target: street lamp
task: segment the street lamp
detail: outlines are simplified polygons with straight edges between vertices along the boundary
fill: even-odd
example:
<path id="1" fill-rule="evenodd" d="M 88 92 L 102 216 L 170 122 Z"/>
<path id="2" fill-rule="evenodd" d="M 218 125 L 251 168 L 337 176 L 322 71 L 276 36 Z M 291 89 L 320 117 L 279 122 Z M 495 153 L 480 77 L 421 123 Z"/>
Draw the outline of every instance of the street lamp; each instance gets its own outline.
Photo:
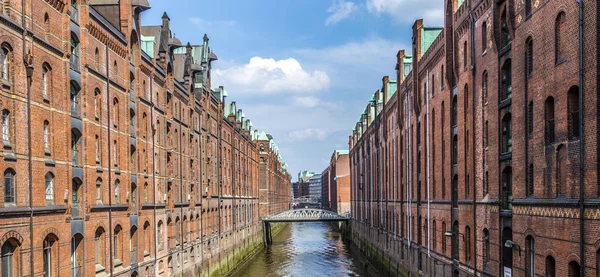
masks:
<path id="1" fill-rule="evenodd" d="M 506 240 L 505 245 L 504 243 L 504 247 L 509 248 L 515 248 L 515 246 L 518 250 L 519 256 L 521 256 L 521 247 L 517 244 L 511 240 Z"/>

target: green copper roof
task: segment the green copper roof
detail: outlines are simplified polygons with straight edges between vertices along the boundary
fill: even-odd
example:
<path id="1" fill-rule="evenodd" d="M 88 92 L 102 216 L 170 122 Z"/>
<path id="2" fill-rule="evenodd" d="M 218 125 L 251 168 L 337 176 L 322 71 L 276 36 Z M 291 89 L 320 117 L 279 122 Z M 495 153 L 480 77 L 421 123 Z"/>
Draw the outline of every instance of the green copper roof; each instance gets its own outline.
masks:
<path id="1" fill-rule="evenodd" d="M 426 52 L 434 41 L 436 39 L 443 29 L 441 28 L 422 28 L 421 31 L 421 55 L 425 54 Z M 458 1 L 461 2 L 460 0 Z"/>
<path id="2" fill-rule="evenodd" d="M 269 140 L 266 133 L 263 131 L 262 130 L 258 136 L 258 140 Z"/>
<path id="3" fill-rule="evenodd" d="M 458 4 L 457 9 L 464 3 L 464 0 L 458 0 Z"/>
<path id="4" fill-rule="evenodd" d="M 369 101 L 371 102 L 375 102 L 376 100 L 376 95 L 374 94 L 373 93 Z"/>
<path id="5" fill-rule="evenodd" d="M 337 150 L 335 151 L 339 154 L 349 154 L 349 150 L 345 149 L 346 150 Z"/>
<path id="6" fill-rule="evenodd" d="M 146 54 L 152 58 L 154 58 L 154 54 L 155 38 L 154 36 L 143 36 L 142 34 L 141 39 L 141 48 Z"/>
<path id="7" fill-rule="evenodd" d="M 389 101 L 394 94 L 396 93 L 397 87 L 397 81 L 395 80 L 389 80 L 387 86 L 387 97 L 386 101 Z"/>

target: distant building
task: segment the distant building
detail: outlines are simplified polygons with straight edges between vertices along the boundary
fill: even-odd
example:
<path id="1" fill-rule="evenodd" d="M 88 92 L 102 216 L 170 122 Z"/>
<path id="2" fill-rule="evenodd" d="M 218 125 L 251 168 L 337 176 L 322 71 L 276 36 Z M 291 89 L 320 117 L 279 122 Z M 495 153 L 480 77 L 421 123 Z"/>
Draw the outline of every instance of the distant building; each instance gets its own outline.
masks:
<path id="1" fill-rule="evenodd" d="M 348 150 L 337 150 L 333 152 L 330 161 L 330 165 L 323 171 L 321 179 L 322 186 L 321 193 L 323 209 L 327 209 L 338 212 L 340 214 L 350 213 L 350 183 Z"/>
<path id="2" fill-rule="evenodd" d="M 309 192 L 308 196 L 309 196 L 314 199 L 318 199 L 316 200 L 320 202 L 321 196 L 321 174 L 314 174 L 309 180 Z"/>
<path id="3" fill-rule="evenodd" d="M 294 198 L 298 198 L 299 196 L 299 182 L 294 182 L 293 184 L 292 182 L 293 196 Z"/>
<path id="4" fill-rule="evenodd" d="M 301 197 L 308 196 L 310 195 L 309 188 L 309 181 L 315 174 L 314 172 L 303 170 L 305 171 L 300 171 L 298 174 L 298 192 L 297 197 Z"/>
<path id="5" fill-rule="evenodd" d="M 330 168 L 329 166 L 322 172 L 321 177 L 321 207 L 324 209 L 331 209 L 330 202 Z"/>

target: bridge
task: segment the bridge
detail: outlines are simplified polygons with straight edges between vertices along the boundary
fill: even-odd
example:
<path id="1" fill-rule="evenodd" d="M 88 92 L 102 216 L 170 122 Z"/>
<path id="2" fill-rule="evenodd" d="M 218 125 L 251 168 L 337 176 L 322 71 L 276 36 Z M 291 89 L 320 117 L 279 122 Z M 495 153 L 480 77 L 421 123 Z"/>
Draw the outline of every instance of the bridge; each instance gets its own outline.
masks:
<path id="1" fill-rule="evenodd" d="M 297 209 L 289 210 L 276 214 L 262 218 L 264 239 L 265 246 L 272 244 L 272 235 L 270 223 L 273 222 L 341 222 L 345 222 L 347 224 L 350 218 L 328 210 L 318 209 L 306 208 L 304 209 Z"/>
<path id="2" fill-rule="evenodd" d="M 278 214 L 273 215 L 262 218 L 263 222 L 301 222 L 324 221 L 347 221 L 351 219 L 349 218 L 328 210 L 318 209 L 303 209 L 297 209 L 285 211 Z"/>

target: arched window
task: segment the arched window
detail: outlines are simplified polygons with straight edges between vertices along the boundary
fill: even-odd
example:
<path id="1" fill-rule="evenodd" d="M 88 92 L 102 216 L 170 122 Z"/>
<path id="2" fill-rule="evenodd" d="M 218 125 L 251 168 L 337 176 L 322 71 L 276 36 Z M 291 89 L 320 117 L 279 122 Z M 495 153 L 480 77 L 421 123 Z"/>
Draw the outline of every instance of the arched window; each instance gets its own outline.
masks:
<path id="1" fill-rule="evenodd" d="M 157 227 L 157 246 L 159 250 L 162 250 L 163 248 L 163 222 L 161 221 L 159 221 Z"/>
<path id="2" fill-rule="evenodd" d="M 47 235 L 43 242 L 43 259 L 44 277 L 58 276 L 56 273 L 56 268 L 53 255 L 58 251 L 54 251 L 56 243 L 56 238 L 52 235 Z"/>
<path id="3" fill-rule="evenodd" d="M 97 47 L 95 48 L 94 59 L 95 66 L 98 70 L 99 69 L 100 63 L 100 55 L 99 50 Z"/>
<path id="4" fill-rule="evenodd" d="M 46 154 L 48 154 L 50 153 L 49 136 L 49 123 L 48 121 L 44 121 L 43 126 L 43 136 L 44 150 Z"/>
<path id="5" fill-rule="evenodd" d="M 555 277 L 556 275 L 556 264 L 555 259 L 551 256 L 547 256 L 545 259 L 545 277 Z"/>
<path id="6" fill-rule="evenodd" d="M 529 236 L 527 236 L 525 240 L 525 272 L 527 277 L 535 277 L 535 254 L 534 241 L 533 237 Z"/>
<path id="7" fill-rule="evenodd" d="M 481 37 L 482 45 L 482 53 L 486 53 L 487 49 L 488 36 L 487 31 L 487 23 L 485 20 L 482 24 L 482 30 L 481 34 L 482 38 Z"/>
<path id="8" fill-rule="evenodd" d="M 98 121 L 100 119 L 102 107 L 101 109 L 101 106 L 102 101 L 101 96 L 101 92 L 97 87 L 94 92 L 94 111 L 95 119 Z"/>
<path id="9" fill-rule="evenodd" d="M 17 272 L 16 268 L 18 264 L 16 260 L 18 259 L 18 255 L 15 256 L 18 244 L 13 240 L 15 239 L 10 239 L 3 244 L 1 248 L 1 271 L 3 277 L 5 276 L 9 277 L 18 276 L 18 272 Z"/>
<path id="10" fill-rule="evenodd" d="M 546 146 L 547 146 L 555 142 L 555 119 L 554 102 L 554 98 L 552 97 L 548 97 L 545 102 L 545 138 Z"/>
<path id="11" fill-rule="evenodd" d="M 48 89 L 50 82 L 51 73 L 51 69 L 48 64 L 44 63 L 42 67 L 42 78 L 41 83 L 42 97 L 46 100 L 48 100 Z"/>
<path id="12" fill-rule="evenodd" d="M 99 163 L 100 161 L 100 140 L 98 135 L 95 135 L 95 157 L 96 163 Z"/>
<path id="13" fill-rule="evenodd" d="M 483 241 L 484 239 L 483 248 L 483 253 L 484 257 L 483 258 L 483 268 L 485 272 L 489 272 L 490 268 L 490 240 L 489 233 L 488 229 L 484 229 L 483 232 Z"/>
<path id="14" fill-rule="evenodd" d="M 511 37 L 509 29 L 507 17 L 507 13 L 506 9 L 504 9 L 501 14 L 500 21 L 500 27 L 502 35 L 501 38 L 501 48 L 503 48 L 508 45 L 508 44 L 511 40 Z"/>
<path id="15" fill-rule="evenodd" d="M 48 13 L 45 13 L 44 16 L 44 25 L 45 35 L 47 35 L 50 31 L 50 19 Z"/>
<path id="16" fill-rule="evenodd" d="M 114 98 L 113 101 L 113 126 L 116 128 L 118 128 L 119 120 L 119 100 L 116 98 Z"/>
<path id="17" fill-rule="evenodd" d="M 454 165 L 458 164 L 458 146 L 457 148 L 458 142 L 458 136 L 456 135 L 453 136 L 452 147 L 452 164 Z"/>
<path id="18" fill-rule="evenodd" d="M 16 201 L 16 186 L 15 188 L 16 181 L 15 183 L 16 176 L 15 171 L 9 168 L 9 169 L 5 170 L 4 175 L 4 204 L 7 205 L 15 205 Z"/>
<path id="19" fill-rule="evenodd" d="M 555 55 L 556 63 L 561 63 L 567 58 L 564 52 L 566 43 L 565 44 L 566 28 L 565 23 L 566 19 L 565 12 L 560 12 L 557 17 L 555 24 Z"/>
<path id="20" fill-rule="evenodd" d="M 512 124 L 511 115 L 512 114 L 508 113 L 504 115 L 502 122 L 502 135 L 501 133 L 502 139 L 502 153 L 511 153 L 512 151 Z"/>
<path id="21" fill-rule="evenodd" d="M 470 264 L 471 262 L 471 233 L 470 228 L 471 227 L 467 226 L 465 228 L 465 243 L 464 247 L 465 251 L 465 259 L 467 264 Z"/>
<path id="22" fill-rule="evenodd" d="M 569 89 L 568 94 L 568 131 L 570 140 L 574 140 L 579 139 L 580 135 L 580 123 L 579 88 L 576 86 L 574 86 Z"/>
<path id="23" fill-rule="evenodd" d="M 148 203 L 148 183 L 144 183 L 144 190 L 143 194 L 144 192 L 143 198 L 144 196 L 144 203 Z"/>
<path id="24" fill-rule="evenodd" d="M 118 260 L 122 260 L 123 256 L 122 257 L 123 246 L 122 231 L 122 227 L 119 225 L 117 225 L 114 230 L 113 241 L 113 259 Z M 117 262 L 114 266 L 118 266 Z"/>
<path id="25" fill-rule="evenodd" d="M 78 218 L 82 215 L 80 213 L 82 196 L 80 188 L 81 188 L 82 183 L 80 179 L 78 178 L 73 178 L 72 181 L 72 203 L 71 214 L 72 218 Z"/>
<path id="26" fill-rule="evenodd" d="M 512 203 L 511 205 L 512 199 L 512 170 L 510 166 L 508 166 L 503 170 L 502 175 L 502 180 L 501 178 L 502 186 L 502 208 L 506 210 L 508 210 L 512 209 Z"/>
<path id="27" fill-rule="evenodd" d="M 131 183 L 131 187 L 130 202 L 131 207 L 130 208 L 132 213 L 137 213 L 137 187 L 135 183 Z"/>
<path id="28" fill-rule="evenodd" d="M 115 140 L 113 140 L 113 162 L 115 166 L 118 166 L 119 162 L 119 157 L 117 141 Z"/>
<path id="29" fill-rule="evenodd" d="M 130 262 L 134 263 L 136 262 L 137 250 L 137 226 L 132 226 L 130 229 L 129 249 L 132 255 L 132 261 Z"/>
<path id="30" fill-rule="evenodd" d="M 556 192 L 557 196 L 567 193 L 568 168 L 567 167 L 567 154 L 566 147 L 562 144 L 557 147 L 556 160 L 556 170 L 555 172 L 556 176 L 555 180 L 556 186 Z M 575 187 L 571 187 L 571 197 L 573 197 L 575 192 L 574 191 Z"/>
<path id="31" fill-rule="evenodd" d="M 528 105 L 527 112 L 527 126 L 528 138 L 531 139 L 533 138 L 533 122 L 534 118 L 533 105 L 533 101 L 530 101 Z"/>
<path id="32" fill-rule="evenodd" d="M 72 165 L 75 166 L 80 166 L 80 160 L 81 140 L 81 133 L 76 129 L 72 129 L 71 132 L 71 141 L 72 161 Z"/>
<path id="33" fill-rule="evenodd" d="M 144 250 L 143 252 L 144 256 L 149 256 L 150 254 L 151 249 L 152 245 L 151 232 L 152 234 L 150 227 L 150 223 L 146 221 L 144 224 Z"/>
<path id="34" fill-rule="evenodd" d="M 102 271 L 104 270 L 105 258 L 106 257 L 105 250 L 107 248 L 106 244 L 105 231 L 102 227 L 100 227 L 96 230 L 95 235 L 95 256 L 96 270 L 101 269 Z"/>
<path id="35" fill-rule="evenodd" d="M 463 65 L 465 70 L 467 69 L 468 63 L 467 65 L 468 60 L 468 56 L 467 41 L 465 40 L 463 44 Z"/>
<path id="36" fill-rule="evenodd" d="M 485 70 L 482 76 L 482 87 L 484 98 L 484 102 L 487 103 L 488 101 L 489 88 L 488 81 L 488 74 Z"/>
<path id="37" fill-rule="evenodd" d="M 573 261 L 571 261 L 568 265 L 568 277 L 580 277 L 580 266 L 577 262 Z"/>
<path id="38" fill-rule="evenodd" d="M 54 176 L 52 173 L 48 172 L 45 176 L 45 197 L 46 205 L 54 205 Z"/>
<path id="39" fill-rule="evenodd" d="M 10 115 L 10 113 L 8 110 L 4 109 L 2 112 L 2 135 L 4 147 L 10 147 L 11 145 Z"/>
<path id="40" fill-rule="evenodd" d="M 510 99 L 512 96 L 512 73 L 511 62 L 510 60 L 506 61 L 502 68 L 501 75 L 501 87 L 500 100 L 501 102 L 505 100 Z"/>
<path id="41" fill-rule="evenodd" d="M 114 194 L 115 202 L 116 204 L 120 204 L 120 182 L 118 179 L 115 181 Z"/>
<path id="42" fill-rule="evenodd" d="M 0 71 L 2 81 L 6 84 L 10 84 L 11 70 L 12 53 L 12 49 L 9 45 L 5 44 L 2 44 L 0 51 L 0 67 L 1 73 Z"/>
<path id="43" fill-rule="evenodd" d="M 451 124 L 453 127 L 457 125 L 458 114 L 457 105 L 457 96 L 455 95 L 452 100 L 452 108 L 451 113 L 452 111 L 451 122 L 452 120 Z"/>
<path id="44" fill-rule="evenodd" d="M 441 67 L 440 82 L 442 90 L 444 87 L 444 77 L 445 79 L 444 73 L 445 75 L 444 69 L 444 65 L 442 65 Z"/>
<path id="45" fill-rule="evenodd" d="M 433 229 L 433 249 L 436 250 L 437 248 L 437 235 L 438 237 L 436 226 L 436 222 L 434 219 L 432 227 Z"/>
<path id="46" fill-rule="evenodd" d="M 142 134 L 144 138 L 146 138 L 148 133 L 148 119 L 146 113 L 144 112 L 142 116 L 142 122 L 143 130 Z"/>
<path id="47" fill-rule="evenodd" d="M 70 102 L 71 116 L 78 117 L 80 116 L 80 104 L 79 106 L 80 100 L 80 89 L 79 85 L 74 82 L 70 82 Z"/>
<path id="48" fill-rule="evenodd" d="M 529 36 L 526 41 L 526 62 L 525 62 L 527 77 L 531 77 L 533 73 L 533 61 L 534 57 L 533 46 L 533 39 Z"/>
<path id="49" fill-rule="evenodd" d="M 70 65 L 70 69 L 79 72 L 79 40 L 75 34 L 71 33 L 70 45 L 71 47 Z"/>
<path id="50" fill-rule="evenodd" d="M 102 198 L 102 180 L 100 177 L 96 179 L 96 192 L 95 190 L 96 198 L 96 202 L 97 204 L 101 204 L 103 203 Z"/>

